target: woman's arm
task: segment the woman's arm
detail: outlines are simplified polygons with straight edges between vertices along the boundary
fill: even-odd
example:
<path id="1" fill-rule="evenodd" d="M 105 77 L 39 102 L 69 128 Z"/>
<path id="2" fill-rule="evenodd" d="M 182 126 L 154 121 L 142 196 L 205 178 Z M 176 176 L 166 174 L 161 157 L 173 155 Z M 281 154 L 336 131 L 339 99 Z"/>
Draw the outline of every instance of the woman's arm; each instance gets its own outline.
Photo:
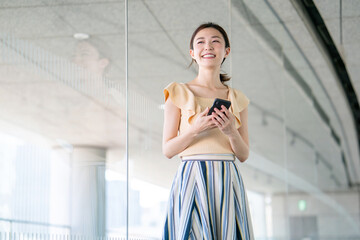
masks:
<path id="1" fill-rule="evenodd" d="M 189 129 L 185 132 L 178 136 L 178 131 L 180 123 L 181 115 L 181 111 L 176 105 L 172 103 L 170 97 L 165 103 L 164 116 L 163 137 L 163 141 L 162 145 L 163 153 L 167 158 L 171 158 L 186 149 L 192 142 L 199 133 L 208 129 L 216 127 L 212 121 L 211 116 L 207 116 L 208 108 L 199 115 Z"/>
<path id="2" fill-rule="evenodd" d="M 231 146 L 237 158 L 242 162 L 246 161 L 248 159 L 249 153 L 249 145 L 248 124 L 248 110 L 247 108 L 240 112 L 240 116 L 242 125 L 233 134 L 229 135 L 229 138 Z"/>
<path id="3" fill-rule="evenodd" d="M 248 124 L 248 110 L 246 107 L 240 114 L 241 122 L 242 124 L 240 128 L 236 129 L 235 126 L 235 116 L 224 107 L 223 106 L 222 111 L 216 110 L 217 115 L 213 114 L 214 119 L 217 125 L 222 132 L 228 136 L 230 141 L 231 147 L 236 157 L 242 162 L 246 161 L 249 155 L 249 147 Z"/>

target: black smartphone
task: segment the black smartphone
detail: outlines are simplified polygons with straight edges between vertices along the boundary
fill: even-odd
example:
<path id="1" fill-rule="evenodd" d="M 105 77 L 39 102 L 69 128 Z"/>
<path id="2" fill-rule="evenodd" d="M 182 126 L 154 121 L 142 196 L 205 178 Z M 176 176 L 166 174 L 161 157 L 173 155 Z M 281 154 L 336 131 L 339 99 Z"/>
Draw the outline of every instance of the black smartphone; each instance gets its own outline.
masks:
<path id="1" fill-rule="evenodd" d="M 214 108 L 218 108 L 216 109 L 221 110 L 221 106 L 224 105 L 228 110 L 231 105 L 231 102 L 227 100 L 216 98 L 214 101 L 214 102 L 208 113 L 208 115 L 211 115 L 213 111 L 214 113 Z"/>

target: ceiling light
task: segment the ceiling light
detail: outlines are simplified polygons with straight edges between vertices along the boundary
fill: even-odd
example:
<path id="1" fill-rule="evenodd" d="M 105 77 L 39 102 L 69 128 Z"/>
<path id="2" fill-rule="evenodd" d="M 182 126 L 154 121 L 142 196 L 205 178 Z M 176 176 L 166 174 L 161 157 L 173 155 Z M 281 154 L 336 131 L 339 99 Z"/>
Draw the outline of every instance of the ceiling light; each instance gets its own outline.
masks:
<path id="1" fill-rule="evenodd" d="M 74 38 L 78 40 L 82 40 L 89 39 L 90 37 L 90 35 L 85 33 L 75 33 L 73 36 Z"/>

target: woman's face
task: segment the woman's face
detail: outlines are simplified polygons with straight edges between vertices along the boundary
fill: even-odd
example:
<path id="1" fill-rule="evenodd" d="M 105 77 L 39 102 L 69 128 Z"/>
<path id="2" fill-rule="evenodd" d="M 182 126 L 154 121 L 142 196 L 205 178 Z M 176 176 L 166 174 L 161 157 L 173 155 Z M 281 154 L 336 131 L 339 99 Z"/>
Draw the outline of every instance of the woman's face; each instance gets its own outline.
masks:
<path id="1" fill-rule="evenodd" d="M 109 62 L 109 60 L 105 58 L 100 58 L 100 54 L 97 48 L 88 42 L 83 41 L 78 43 L 73 58 L 73 62 L 91 73 L 101 75 L 103 75 L 104 71 L 104 69 L 108 66 Z"/>
<path id="2" fill-rule="evenodd" d="M 193 42 L 193 51 L 191 48 L 190 53 L 191 57 L 195 60 L 200 67 L 220 67 L 223 61 L 224 57 L 227 57 L 230 52 L 230 48 L 225 48 L 225 41 L 222 35 L 219 31 L 214 28 L 206 28 L 199 31 L 196 35 Z"/>

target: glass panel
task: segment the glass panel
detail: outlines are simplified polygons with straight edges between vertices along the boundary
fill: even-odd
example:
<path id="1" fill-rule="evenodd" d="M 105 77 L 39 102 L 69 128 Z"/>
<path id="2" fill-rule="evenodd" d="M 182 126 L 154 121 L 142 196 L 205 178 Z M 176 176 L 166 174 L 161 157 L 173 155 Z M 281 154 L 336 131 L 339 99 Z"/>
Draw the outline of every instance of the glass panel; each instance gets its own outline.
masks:
<path id="1" fill-rule="evenodd" d="M 184 83 L 192 80 L 196 75 L 196 67 L 187 69 L 191 61 L 189 53 L 189 43 L 192 33 L 198 25 L 204 22 L 211 21 L 217 22 L 230 31 L 229 6 L 227 2 L 211 1 L 169 1 L 162 0 L 158 1 L 129 1 L 129 76 L 130 100 L 129 104 L 130 114 L 130 184 L 131 188 L 130 197 L 130 215 L 130 230 L 131 236 L 142 237 L 148 239 L 160 239 L 164 227 L 166 210 L 170 187 L 180 162 L 178 156 L 168 159 L 162 154 L 163 107 L 164 101 L 163 89 L 172 82 Z"/>
<path id="2" fill-rule="evenodd" d="M 264 1 L 232 1 L 232 60 L 231 64 L 232 74 L 232 86 L 245 92 L 251 100 L 249 107 L 249 125 L 250 147 L 251 151 L 249 159 L 242 166 L 242 172 L 248 193 L 255 239 L 288 239 L 288 224 L 286 212 L 283 206 L 287 202 L 281 196 L 287 193 L 288 185 L 287 165 L 284 144 L 286 140 L 285 132 L 284 101 L 284 83 L 286 79 L 282 68 L 280 54 L 280 44 L 274 41 L 274 36 L 265 30 L 264 21 L 276 22 L 271 12 Z"/>
<path id="3" fill-rule="evenodd" d="M 125 104 L 124 91 L 124 2 L 98 3 L 91 1 L 63 1 L 59 3 L 47 3 L 40 1 L 14 1 L 1 4 L 0 11 L 0 103 L 0 232 L 28 233 L 39 234 L 45 238 L 52 234 L 98 236 L 123 236 L 126 228 L 126 178 L 124 153 L 125 139 L 125 122 L 123 113 Z"/>
<path id="4" fill-rule="evenodd" d="M 257 159 L 250 158 L 247 165 L 254 166 L 261 172 L 253 177 L 264 176 L 269 171 L 272 176 L 279 181 L 280 188 L 262 184 L 254 185 L 264 195 L 265 213 L 265 226 L 259 231 L 261 224 L 254 225 L 255 236 L 261 239 L 344 239 L 356 235 L 358 220 L 354 206 L 350 207 L 345 199 L 359 201 L 355 192 L 343 193 L 348 191 L 348 174 L 355 169 L 346 169 L 344 162 L 351 165 L 352 161 L 349 157 L 347 143 L 341 144 L 344 131 L 337 111 L 324 84 L 331 75 L 324 60 L 291 2 L 259 1 L 242 0 L 244 1 L 232 1 L 233 16 L 232 20 L 233 54 L 233 77 L 238 72 L 244 77 L 251 80 L 247 92 L 253 93 L 253 99 L 259 103 L 253 101 L 250 110 L 258 108 L 263 110 L 256 114 L 253 110 L 253 120 L 249 123 L 262 122 L 268 129 L 257 126 L 250 131 L 253 155 L 261 154 L 267 158 L 265 164 L 257 164 Z M 267 122 L 269 117 L 281 122 L 281 128 Z M 242 56 L 235 55 L 235 43 L 242 52 Z M 239 31 L 239 37 L 234 42 L 235 31 Z M 235 65 L 236 57 L 244 60 Z M 256 218 L 258 210 L 254 210 L 252 215 Z M 339 221 L 344 224 L 334 224 Z M 269 162 L 274 168 L 270 169 Z M 254 186 L 249 186 L 249 191 Z M 247 40 L 250 35 L 251 41 Z M 273 154 L 278 150 L 278 154 Z"/>
<path id="5" fill-rule="evenodd" d="M 340 113 L 328 93 L 337 86 L 326 87 L 327 80 L 334 77 L 303 21 L 291 1 L 243 0 L 211 1 L 176 0 L 129 1 L 129 139 L 126 139 L 125 40 L 124 1 L 65 0 L 60 2 L 30 1 L 17 1 L 0 2 L 0 239 L 33 239 L 98 238 L 124 239 L 128 227 L 130 239 L 160 239 L 164 225 L 165 213 L 172 181 L 180 162 L 179 158 L 166 159 L 161 152 L 164 99 L 163 88 L 171 82 L 188 82 L 197 75 L 196 66 L 190 67 L 189 42 L 193 30 L 201 23 L 211 21 L 219 24 L 227 30 L 231 41 L 231 54 L 222 67 L 231 77 L 230 86 L 243 92 L 250 99 L 249 112 L 250 158 L 240 166 L 249 201 L 255 239 L 359 239 L 359 193 L 349 185 L 349 176 L 356 176 L 356 170 Z M 130 167 L 129 202 L 127 206 L 127 161 Z M 127 159 L 125 148 L 128 142 L 130 155 Z M 130 213 L 128 222 L 125 215 L 128 209 Z"/>
<path id="6" fill-rule="evenodd" d="M 305 237 L 312 239 L 345 239 L 357 228 L 354 216 L 345 199 L 357 201 L 358 197 L 354 194 L 344 194 L 348 188 L 347 176 L 342 154 L 347 148 L 343 148 L 337 138 L 342 134 L 338 117 L 338 113 L 330 99 L 322 83 L 305 54 L 306 49 L 296 47 L 284 50 L 284 55 L 288 58 L 285 64 L 285 70 L 289 79 L 284 87 L 285 91 L 287 136 L 286 148 L 287 155 L 288 175 L 294 180 L 289 182 L 289 188 L 287 196 L 287 212 L 290 225 L 290 239 L 301 239 Z"/>

